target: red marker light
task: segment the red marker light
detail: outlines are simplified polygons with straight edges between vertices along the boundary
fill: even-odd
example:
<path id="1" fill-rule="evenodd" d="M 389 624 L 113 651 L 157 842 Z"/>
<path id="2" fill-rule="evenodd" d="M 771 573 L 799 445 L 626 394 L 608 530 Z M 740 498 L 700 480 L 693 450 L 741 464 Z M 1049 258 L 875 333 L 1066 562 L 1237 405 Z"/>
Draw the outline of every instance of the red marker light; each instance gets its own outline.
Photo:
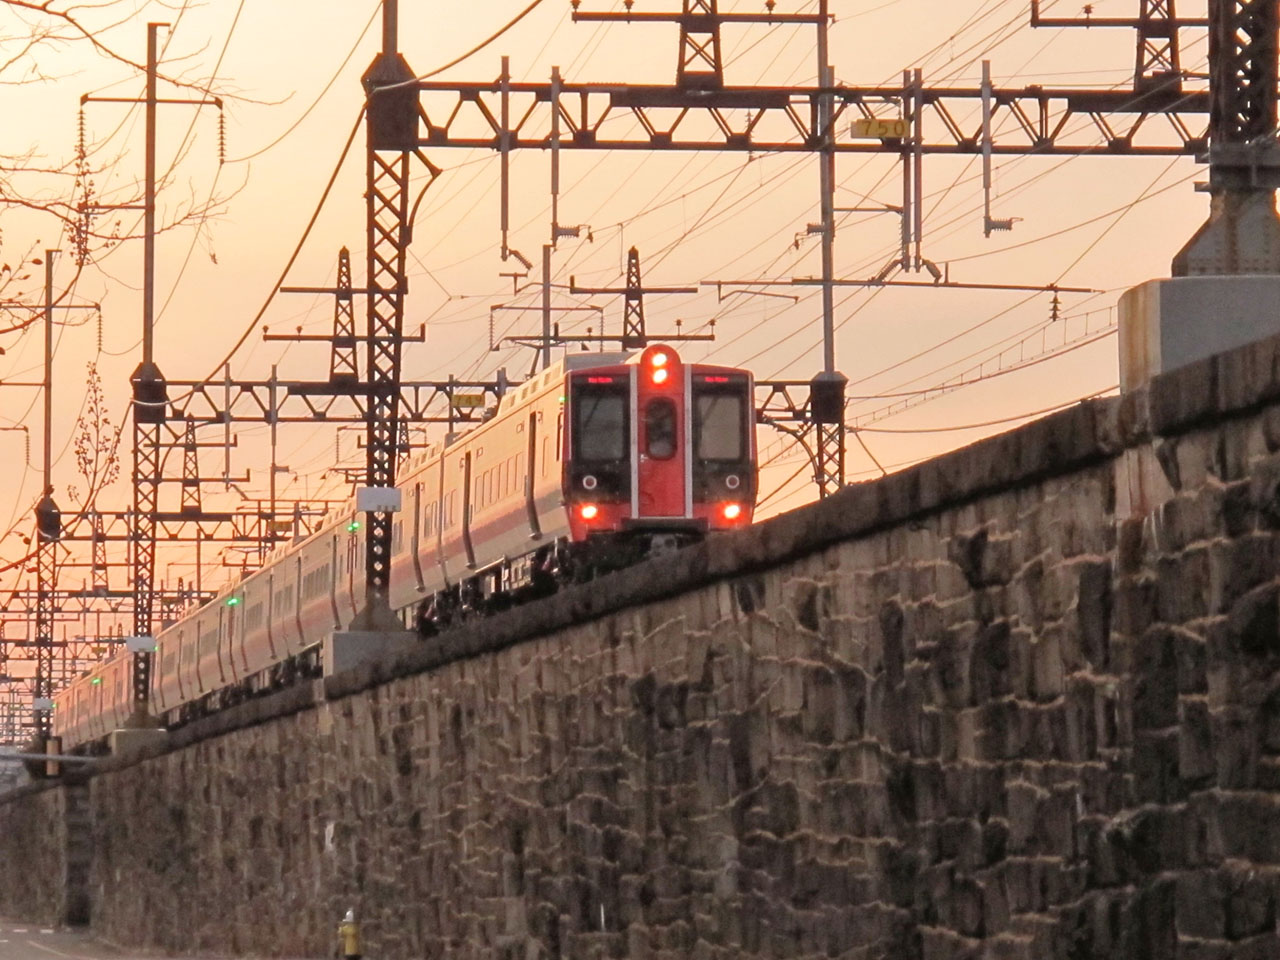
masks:
<path id="1" fill-rule="evenodd" d="M 583 504 L 579 511 L 581 519 L 589 521 L 594 519 L 598 516 L 599 510 L 598 506 L 591 504 Z"/>
<path id="2" fill-rule="evenodd" d="M 722 507 L 722 512 L 725 519 L 731 521 L 738 519 L 741 515 L 742 509 L 741 505 L 737 503 L 727 503 Z"/>

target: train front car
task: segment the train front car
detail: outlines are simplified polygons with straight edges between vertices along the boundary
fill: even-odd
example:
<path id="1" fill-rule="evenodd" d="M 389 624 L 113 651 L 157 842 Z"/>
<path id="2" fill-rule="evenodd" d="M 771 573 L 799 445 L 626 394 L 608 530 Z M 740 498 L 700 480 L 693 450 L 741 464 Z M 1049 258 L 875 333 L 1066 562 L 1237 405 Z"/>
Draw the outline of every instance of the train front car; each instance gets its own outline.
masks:
<path id="1" fill-rule="evenodd" d="M 751 374 L 739 369 L 682 362 L 677 352 L 668 346 L 652 346 L 621 364 L 572 371 L 568 374 L 563 486 L 572 542 L 597 544 L 617 555 L 622 544 L 642 548 L 687 543 L 709 530 L 736 529 L 751 522 L 757 486 Z"/>

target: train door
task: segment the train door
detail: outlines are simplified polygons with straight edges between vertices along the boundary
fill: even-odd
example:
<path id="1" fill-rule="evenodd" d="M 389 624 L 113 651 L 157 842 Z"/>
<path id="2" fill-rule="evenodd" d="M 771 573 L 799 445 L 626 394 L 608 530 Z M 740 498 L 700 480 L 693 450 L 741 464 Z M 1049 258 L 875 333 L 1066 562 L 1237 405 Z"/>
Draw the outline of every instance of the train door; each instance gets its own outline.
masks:
<path id="1" fill-rule="evenodd" d="M 248 588 L 242 588 L 236 597 L 240 602 L 230 608 L 231 613 L 230 622 L 230 639 L 232 654 L 233 673 L 240 679 L 249 673 L 247 616 L 248 612 L 247 601 L 249 594 Z M 239 656 L 240 666 L 239 670 L 234 670 L 235 656 Z"/>
<path id="2" fill-rule="evenodd" d="M 445 482 L 447 461 L 443 454 L 438 463 L 437 497 L 435 502 L 434 545 L 436 560 L 439 569 L 442 582 L 447 585 L 449 581 L 444 544 L 445 529 L 448 517 L 446 499 L 446 487 Z"/>
<path id="3" fill-rule="evenodd" d="M 225 684 L 228 680 L 228 674 L 234 680 L 234 663 L 232 649 L 234 614 L 235 607 L 222 603 L 218 609 L 218 654 L 217 658 L 220 680 Z"/>
<path id="4" fill-rule="evenodd" d="M 279 654 L 276 649 L 275 638 L 275 618 L 274 614 L 276 585 L 274 568 L 267 575 L 267 591 L 265 601 L 265 623 L 269 650 L 272 661 L 279 659 Z"/>
<path id="5" fill-rule="evenodd" d="M 327 588 L 333 620 L 334 630 L 340 630 L 342 626 L 339 610 L 337 594 L 339 549 L 338 544 L 338 537 L 336 533 L 331 538 L 331 553 L 329 566 L 330 574 L 328 579 Z"/>
<path id="6" fill-rule="evenodd" d="M 524 492 L 526 511 L 529 523 L 531 539 L 538 539 L 542 536 L 534 493 L 535 487 L 535 468 L 538 445 L 537 429 L 538 415 L 536 411 L 529 414 L 527 426 L 526 461 L 526 468 L 524 480 Z"/>
<path id="7" fill-rule="evenodd" d="M 359 534 L 352 530 L 347 537 L 346 548 L 347 595 L 351 616 L 354 617 L 357 611 L 356 594 L 356 578 L 358 574 L 357 568 L 359 564 Z M 358 575 L 363 576 L 362 570 Z"/>
<path id="8" fill-rule="evenodd" d="M 157 708 L 156 712 L 163 712 L 166 703 L 168 688 L 167 676 L 173 672 L 175 651 L 170 643 L 161 643 L 156 646 L 149 680 L 150 684 L 148 695 L 150 702 Z"/>
<path id="9" fill-rule="evenodd" d="M 412 534 L 410 544 L 414 574 L 418 591 L 421 592 L 425 590 L 425 583 L 421 559 L 421 534 L 423 522 L 423 508 L 422 499 L 423 485 L 420 481 L 414 485 Z"/>
<path id="10" fill-rule="evenodd" d="M 673 351 L 662 348 L 649 348 L 642 358 L 637 375 L 632 381 L 633 423 L 637 425 L 638 456 L 635 461 L 637 483 L 633 485 L 633 503 L 637 517 L 682 517 L 690 514 L 687 444 L 688 429 L 685 401 L 687 393 L 687 373 Z"/>
<path id="11" fill-rule="evenodd" d="M 292 596 L 291 601 L 293 618 L 298 638 L 298 652 L 305 648 L 307 639 L 304 633 L 302 618 L 302 557 L 299 552 L 294 559 L 294 582 L 292 586 Z"/>
<path id="12" fill-rule="evenodd" d="M 126 695 L 126 676 L 129 672 L 130 658 L 120 659 L 112 671 L 114 673 L 113 684 L 114 700 L 113 704 L 114 726 L 123 727 L 129 717 L 128 702 Z M 164 667 L 164 657 L 162 652 L 157 652 L 152 674 L 153 678 L 159 677 Z"/>
<path id="13" fill-rule="evenodd" d="M 175 647 L 178 659 L 177 668 L 177 685 L 179 701 L 184 703 L 188 696 L 188 682 L 187 671 L 188 657 L 187 646 L 185 642 L 185 628 L 179 626 L 174 633 L 172 642 Z"/>
<path id="14" fill-rule="evenodd" d="M 476 564 L 476 558 L 471 533 L 472 505 L 473 500 L 472 491 L 472 453 L 469 451 L 464 454 L 463 467 L 462 504 L 462 538 L 469 568 L 474 568 Z"/>

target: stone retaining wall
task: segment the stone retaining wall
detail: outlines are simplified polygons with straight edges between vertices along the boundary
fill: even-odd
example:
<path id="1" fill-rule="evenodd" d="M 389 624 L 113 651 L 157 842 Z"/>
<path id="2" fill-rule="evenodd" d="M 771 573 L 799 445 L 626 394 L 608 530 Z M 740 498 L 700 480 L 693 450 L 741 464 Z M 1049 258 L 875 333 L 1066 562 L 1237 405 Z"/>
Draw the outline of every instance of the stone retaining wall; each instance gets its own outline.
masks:
<path id="1" fill-rule="evenodd" d="M 87 880 L 91 853 L 87 842 L 88 788 L 83 783 L 52 787 L 42 785 L 23 788 L 0 798 L 0 917 L 20 918 L 28 922 L 51 925 L 88 922 Z"/>
<path id="2" fill-rule="evenodd" d="M 1280 883 L 1280 364 L 1270 341 L 1160 378 L 1146 394 L 1087 404 L 763 525 L 486 622 L 400 660 L 258 702 L 182 731 L 167 750 L 110 765 L 88 782 L 93 849 L 88 889 L 94 927 L 115 941 L 181 951 L 330 956 L 336 921 L 350 905 L 363 917 L 369 957 L 765 957 L 1259 960 L 1280 955 L 1275 912 Z M 24 901 L 14 890 L 56 830 L 58 789 L 0 801 L 0 909 L 45 911 L 55 893 Z"/>

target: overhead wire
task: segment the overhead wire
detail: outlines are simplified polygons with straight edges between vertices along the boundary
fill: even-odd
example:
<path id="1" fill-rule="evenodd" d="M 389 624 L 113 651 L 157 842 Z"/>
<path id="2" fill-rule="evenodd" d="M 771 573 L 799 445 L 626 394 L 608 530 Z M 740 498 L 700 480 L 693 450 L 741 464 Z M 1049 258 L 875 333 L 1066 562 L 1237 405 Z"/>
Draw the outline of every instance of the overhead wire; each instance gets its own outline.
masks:
<path id="1" fill-rule="evenodd" d="M 212 369 L 204 382 L 209 382 L 217 376 L 219 371 L 228 363 L 257 327 L 276 295 L 279 287 L 283 282 L 299 256 L 304 245 L 314 227 L 345 162 L 347 155 L 364 118 L 364 110 L 361 109 L 342 148 L 337 162 L 299 239 L 276 280 L 272 285 L 260 308 L 222 360 Z"/>
<path id="2" fill-rule="evenodd" d="M 298 118 L 271 142 L 262 147 L 243 156 L 227 159 L 225 163 L 232 164 L 248 161 L 264 154 L 282 142 L 301 125 L 320 103 L 339 78 L 365 38 L 382 6 L 382 0 L 377 0 L 369 17 L 346 55 L 317 95 Z M 238 21 L 240 11 L 238 9 L 236 17 Z"/>

